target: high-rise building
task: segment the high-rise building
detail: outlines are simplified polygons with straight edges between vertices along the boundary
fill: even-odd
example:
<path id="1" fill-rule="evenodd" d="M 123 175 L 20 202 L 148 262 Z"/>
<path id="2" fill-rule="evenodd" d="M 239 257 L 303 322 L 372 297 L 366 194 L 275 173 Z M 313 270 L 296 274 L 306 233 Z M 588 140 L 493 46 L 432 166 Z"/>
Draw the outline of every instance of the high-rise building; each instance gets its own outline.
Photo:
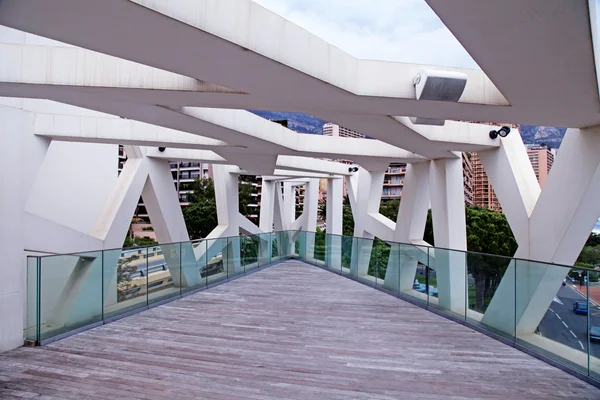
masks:
<path id="1" fill-rule="evenodd" d="M 360 133 L 340 126 L 335 124 L 330 123 L 326 123 L 323 127 L 323 135 L 329 136 L 340 137 L 364 138 L 366 138 L 366 135 Z"/>
<path id="2" fill-rule="evenodd" d="M 477 153 L 470 153 L 471 155 L 470 159 L 472 166 L 472 185 L 473 201 L 472 205 L 489 209 L 501 212 L 502 210 L 499 202 L 497 198 Z"/>
<path id="3" fill-rule="evenodd" d="M 401 198 L 405 175 L 406 173 L 406 164 L 396 163 L 392 163 L 387 169 L 385 173 L 384 178 L 382 196 L 382 200 L 397 199 Z"/>
<path id="4" fill-rule="evenodd" d="M 546 146 L 536 145 L 526 145 L 528 155 L 541 188 L 543 188 L 545 184 L 547 178 L 554 161 L 554 154 L 550 148 L 549 150 Z"/>
<path id="5" fill-rule="evenodd" d="M 472 153 L 471 159 L 473 166 L 473 193 L 474 205 L 481 207 L 488 208 L 497 211 L 502 211 L 500 204 L 489 181 L 479 158 L 476 153 Z M 528 155 L 536 177 L 541 187 L 544 186 L 550 170 L 553 164 L 556 151 L 549 149 L 545 146 L 539 145 L 526 145 Z"/>
<path id="6" fill-rule="evenodd" d="M 463 180 L 464 186 L 464 193 L 465 205 L 469 206 L 473 206 L 474 202 L 473 195 L 474 197 L 473 188 L 473 174 L 472 153 L 462 153 Z"/>

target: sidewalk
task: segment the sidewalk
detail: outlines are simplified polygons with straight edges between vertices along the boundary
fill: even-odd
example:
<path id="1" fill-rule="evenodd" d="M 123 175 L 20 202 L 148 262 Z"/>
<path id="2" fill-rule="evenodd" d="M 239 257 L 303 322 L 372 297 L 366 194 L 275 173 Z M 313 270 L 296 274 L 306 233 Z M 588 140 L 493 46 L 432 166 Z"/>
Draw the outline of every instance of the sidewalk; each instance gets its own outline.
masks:
<path id="1" fill-rule="evenodd" d="M 600 287 L 594 286 L 589 286 L 589 293 L 590 301 L 594 303 L 596 306 L 600 306 Z M 578 284 L 575 284 L 571 286 L 581 294 L 585 297 L 586 295 L 586 290 L 585 286 L 581 286 L 581 290 Z"/>

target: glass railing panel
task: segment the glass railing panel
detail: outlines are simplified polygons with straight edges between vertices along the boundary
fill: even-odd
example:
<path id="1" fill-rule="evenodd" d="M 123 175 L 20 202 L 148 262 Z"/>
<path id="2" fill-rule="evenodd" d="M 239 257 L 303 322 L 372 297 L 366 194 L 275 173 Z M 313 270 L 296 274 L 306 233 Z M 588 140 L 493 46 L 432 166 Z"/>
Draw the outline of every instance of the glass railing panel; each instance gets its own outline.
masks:
<path id="1" fill-rule="evenodd" d="M 259 246 L 258 251 L 259 266 L 262 267 L 270 264 L 273 252 L 272 247 L 272 243 L 273 235 L 269 233 L 264 233 L 258 235 Z"/>
<path id="2" fill-rule="evenodd" d="M 356 251 L 353 255 L 351 274 L 359 281 L 370 286 L 376 286 L 376 279 L 372 262 L 373 248 L 373 239 L 360 238 L 356 238 Z"/>
<path id="3" fill-rule="evenodd" d="M 336 273 L 341 274 L 342 272 L 343 241 L 343 236 L 330 234 L 325 234 L 325 264 L 327 268 Z"/>
<path id="4" fill-rule="evenodd" d="M 376 238 L 373 241 L 373 246 L 371 254 L 371 258 L 369 266 L 369 275 L 375 278 L 375 282 L 376 286 L 383 286 L 385 278 L 387 268 L 389 260 L 391 245 L 380 239 Z"/>
<path id="5" fill-rule="evenodd" d="M 467 321 L 480 326 L 512 341 L 515 334 L 515 279 L 515 260 L 510 258 L 478 253 L 467 253 L 466 259 L 467 263 L 466 289 L 467 305 Z M 486 314 L 489 308 L 490 312 Z"/>
<path id="6" fill-rule="evenodd" d="M 423 304 L 427 304 L 427 273 L 426 266 L 428 262 L 428 247 L 424 247 L 407 244 L 392 243 L 390 246 L 388 260 L 383 278 L 383 288 L 395 294 L 399 297 L 412 300 Z"/>
<path id="7" fill-rule="evenodd" d="M 181 294 L 182 284 L 182 269 L 181 246 L 179 242 L 172 244 L 165 244 L 148 248 L 147 261 L 147 268 L 148 272 L 147 279 L 147 284 L 148 304 L 151 304 L 162 301 Z"/>
<path id="8" fill-rule="evenodd" d="M 226 258 L 224 264 L 226 271 L 228 279 L 233 278 L 237 276 L 245 273 L 245 267 L 242 262 L 241 255 L 241 236 L 227 238 Z"/>
<path id="9" fill-rule="evenodd" d="M 461 251 L 456 251 L 437 248 L 429 248 L 429 273 L 428 284 L 429 306 L 461 319 L 465 319 L 466 315 L 466 253 Z"/>
<path id="10" fill-rule="evenodd" d="M 202 288 L 207 285 L 207 275 L 202 273 L 206 264 L 206 251 L 207 244 L 206 240 L 199 240 L 197 241 L 181 243 L 181 294 Z"/>
<path id="11" fill-rule="evenodd" d="M 216 239 L 205 239 L 207 248 L 205 259 L 205 265 L 201 266 L 200 273 L 201 277 L 207 279 L 207 284 L 213 284 L 227 279 L 227 260 L 228 256 L 227 252 L 228 248 L 228 238 L 220 238 Z"/>
<path id="12" fill-rule="evenodd" d="M 39 258 L 34 256 L 28 256 L 27 259 L 26 271 L 27 277 L 26 317 L 25 336 L 26 340 L 38 341 L 38 290 L 39 286 L 38 273 L 38 266 Z"/>
<path id="13" fill-rule="evenodd" d="M 67 255 L 41 257 L 40 262 L 41 275 L 40 280 L 41 287 L 40 312 L 40 339 L 43 340 L 101 321 L 103 316 L 102 299 L 102 251 Z"/>
<path id="14" fill-rule="evenodd" d="M 353 271 L 357 272 L 355 267 L 353 270 L 353 255 L 356 250 L 356 238 L 349 236 L 341 236 L 341 261 L 342 265 L 341 270 L 341 274 L 351 276 Z"/>
<path id="15" fill-rule="evenodd" d="M 519 344 L 583 373 L 588 374 L 588 347 L 591 353 L 591 359 L 598 360 L 598 343 L 588 343 L 588 334 L 596 332 L 592 327 L 600 327 L 600 320 L 597 306 L 588 303 L 587 282 L 587 271 L 531 261 L 516 260 L 516 328 L 517 340 Z M 591 326 L 587 326 L 589 315 Z"/>
<path id="16" fill-rule="evenodd" d="M 260 240 L 258 235 L 251 235 L 249 236 L 242 236 L 240 239 L 240 250 L 242 263 L 244 271 L 247 272 L 259 268 L 259 252 Z"/>
<path id="17" fill-rule="evenodd" d="M 325 232 L 319 230 L 311 235 L 315 236 L 313 241 L 312 239 L 312 243 L 314 247 L 314 255 L 315 261 L 320 264 L 326 265 L 326 259 L 327 255 L 332 249 L 326 245 L 328 245 Z"/>
<path id="18" fill-rule="evenodd" d="M 104 260 L 102 281 L 103 283 L 103 296 L 104 318 L 110 318 L 148 306 L 147 304 L 148 248 L 132 248 L 126 249 L 104 250 L 103 255 Z"/>
<path id="19" fill-rule="evenodd" d="M 279 238 L 281 236 L 278 232 L 274 232 L 270 234 L 271 236 L 271 262 L 275 262 L 281 259 L 280 254 L 282 250 L 280 244 L 281 244 Z"/>

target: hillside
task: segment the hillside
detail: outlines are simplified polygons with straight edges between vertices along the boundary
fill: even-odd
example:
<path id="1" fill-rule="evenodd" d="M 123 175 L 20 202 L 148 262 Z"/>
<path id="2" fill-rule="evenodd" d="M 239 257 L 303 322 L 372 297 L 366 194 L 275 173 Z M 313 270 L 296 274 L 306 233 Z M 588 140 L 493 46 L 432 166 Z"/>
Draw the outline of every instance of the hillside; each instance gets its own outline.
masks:
<path id="1" fill-rule="evenodd" d="M 251 112 L 264 118 L 272 120 L 288 120 L 288 127 L 293 130 L 301 133 L 322 134 L 323 125 L 328 122 L 306 114 L 286 112 L 281 112 L 261 111 L 255 110 Z M 529 144 L 541 144 L 543 143 L 552 148 L 558 148 L 566 132 L 565 128 L 548 127 L 538 126 L 521 125 L 520 130 L 524 143 Z"/>
<path id="2" fill-rule="evenodd" d="M 520 128 L 520 132 L 525 144 L 541 144 L 543 143 L 552 148 L 559 148 L 566 131 L 566 128 L 521 125 Z"/>
<path id="3" fill-rule="evenodd" d="M 328 122 L 312 116 L 300 113 L 282 112 L 277 112 L 254 110 L 248 110 L 251 112 L 264 118 L 271 120 L 288 120 L 288 128 L 297 132 L 315 134 L 323 134 L 323 125 Z"/>

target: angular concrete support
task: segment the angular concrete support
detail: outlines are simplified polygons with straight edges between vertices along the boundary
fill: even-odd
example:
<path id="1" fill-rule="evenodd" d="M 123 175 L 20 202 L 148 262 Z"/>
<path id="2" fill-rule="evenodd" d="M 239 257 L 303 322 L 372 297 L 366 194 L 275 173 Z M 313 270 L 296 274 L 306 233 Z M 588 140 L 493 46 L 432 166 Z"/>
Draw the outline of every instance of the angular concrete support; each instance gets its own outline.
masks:
<path id="1" fill-rule="evenodd" d="M 447 248 L 459 250 L 466 250 L 466 229 L 463 182 L 462 158 L 437 160 L 431 161 L 430 180 L 432 213 L 434 234 L 436 247 Z M 465 253 L 457 251 L 435 250 L 435 264 L 431 265 L 436 271 L 439 295 L 439 307 L 464 315 L 466 306 L 466 264 Z"/>
<path id="2" fill-rule="evenodd" d="M 341 268 L 342 258 L 342 243 L 343 195 L 343 180 L 339 178 L 337 179 L 327 179 L 326 223 L 326 265 L 333 269 L 338 270 Z"/>
<path id="3" fill-rule="evenodd" d="M 525 162 L 521 151 L 508 143 L 482 159 L 503 208 L 507 205 L 507 217 L 519 244 L 515 257 L 567 265 L 573 264 L 600 214 L 600 205 L 597 200 L 600 196 L 600 127 L 585 129 L 568 129 L 556 161 L 541 193 L 537 199 L 517 182 L 512 183 L 498 174 L 501 165 L 509 165 L 516 170 Z M 517 262 L 516 273 L 513 265 L 509 266 L 484 316 L 483 322 L 494 327 L 513 326 L 516 320 L 516 334 L 529 334 L 535 331 L 557 292 L 565 275 L 565 269 L 541 263 L 527 262 Z M 516 287 L 516 315 L 502 311 L 502 303 L 514 295 Z M 531 215 L 526 219 L 518 216 Z M 523 177 L 523 173 L 514 176 Z"/>
<path id="4" fill-rule="evenodd" d="M 430 163 L 419 163 L 407 165 L 402 197 L 394 233 L 394 242 L 403 243 L 422 242 L 429 203 L 429 185 Z M 392 244 L 385 277 L 384 287 L 394 291 L 399 290 L 408 290 L 412 289 L 417 268 L 418 260 L 409 256 L 414 250 L 411 246 Z"/>

